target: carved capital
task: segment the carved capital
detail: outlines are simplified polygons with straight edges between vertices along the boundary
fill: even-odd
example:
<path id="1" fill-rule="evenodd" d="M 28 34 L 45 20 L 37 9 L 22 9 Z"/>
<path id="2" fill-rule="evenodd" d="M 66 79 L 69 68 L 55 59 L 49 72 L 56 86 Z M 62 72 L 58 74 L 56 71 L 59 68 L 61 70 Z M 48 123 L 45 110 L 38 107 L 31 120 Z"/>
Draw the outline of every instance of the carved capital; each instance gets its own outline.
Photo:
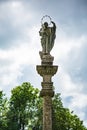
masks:
<path id="1" fill-rule="evenodd" d="M 43 77 L 45 75 L 49 75 L 54 76 L 52 75 L 56 74 L 58 67 L 59 66 L 43 66 L 37 65 L 36 69 L 37 69 L 38 74 L 39 74 Z"/>

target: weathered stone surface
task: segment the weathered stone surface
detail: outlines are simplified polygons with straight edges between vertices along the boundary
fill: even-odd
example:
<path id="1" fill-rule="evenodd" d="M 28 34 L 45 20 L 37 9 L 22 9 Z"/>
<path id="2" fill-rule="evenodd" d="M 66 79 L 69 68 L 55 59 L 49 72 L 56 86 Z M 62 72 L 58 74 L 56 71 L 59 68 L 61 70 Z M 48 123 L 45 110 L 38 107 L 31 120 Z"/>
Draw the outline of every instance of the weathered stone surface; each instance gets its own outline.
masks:
<path id="1" fill-rule="evenodd" d="M 45 54 L 47 53 L 43 54 L 42 52 L 39 52 L 41 60 L 41 64 L 44 65 L 48 66 L 53 64 L 54 57 L 49 54 Z"/>
<path id="2" fill-rule="evenodd" d="M 44 96 L 43 99 L 43 130 L 52 130 L 52 100 L 50 96 Z"/>
<path id="3" fill-rule="evenodd" d="M 53 63 L 54 57 L 53 57 L 49 54 L 43 54 L 40 52 L 41 61 L 41 65 L 37 65 L 36 68 L 39 75 L 42 76 L 43 80 L 41 84 L 42 86 L 42 90 L 40 92 L 40 96 L 43 97 L 43 130 L 52 130 L 52 97 L 54 96 L 54 92 L 53 83 L 51 80 L 52 80 L 52 75 L 53 77 L 56 73 L 58 69 L 58 66 L 54 66 Z"/>
<path id="4" fill-rule="evenodd" d="M 56 74 L 58 67 L 59 66 L 48 66 L 44 65 L 46 66 L 38 65 L 37 64 L 37 69 L 36 67 L 38 74 L 40 74 L 42 76 L 47 75 L 51 75 L 52 77 L 55 73 Z"/>
<path id="5" fill-rule="evenodd" d="M 40 92 L 40 96 L 44 98 L 44 96 L 49 96 L 50 98 L 54 96 L 54 91 L 51 89 L 42 89 Z"/>
<path id="6" fill-rule="evenodd" d="M 43 77 L 43 82 L 41 83 L 42 87 L 42 90 L 40 92 L 40 96 L 43 97 L 43 130 L 52 130 L 52 97 L 54 96 L 53 83 L 51 80 L 52 80 L 52 76 L 54 76 L 54 73 L 55 75 L 58 69 L 58 66 L 54 66 L 53 67 L 52 62 L 51 60 L 47 60 L 51 58 L 47 58 L 50 56 L 47 57 L 46 55 L 45 58 L 42 58 L 43 61 L 41 65 L 37 65 L 36 69 L 37 69 L 38 74 Z M 45 59 L 46 57 L 47 59 Z"/>
<path id="7" fill-rule="evenodd" d="M 53 82 L 42 82 L 41 85 L 43 89 L 52 89 L 53 91 Z"/>
<path id="8" fill-rule="evenodd" d="M 39 34 L 41 37 L 42 53 L 44 53 L 50 54 L 50 52 L 52 49 L 54 45 L 54 43 L 56 36 L 56 25 L 52 20 L 51 23 L 53 26 L 50 27 L 48 23 L 49 22 L 44 22 L 41 26 L 39 33 Z M 46 17 L 47 17 L 47 16 L 46 15 Z"/>

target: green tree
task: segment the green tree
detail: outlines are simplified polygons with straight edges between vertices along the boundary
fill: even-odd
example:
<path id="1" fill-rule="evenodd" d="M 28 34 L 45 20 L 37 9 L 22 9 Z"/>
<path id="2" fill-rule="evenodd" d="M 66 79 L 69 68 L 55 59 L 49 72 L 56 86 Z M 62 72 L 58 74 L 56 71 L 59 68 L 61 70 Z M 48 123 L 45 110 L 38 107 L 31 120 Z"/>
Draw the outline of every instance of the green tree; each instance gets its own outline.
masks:
<path id="1" fill-rule="evenodd" d="M 62 102 L 61 101 L 60 94 L 56 94 L 53 99 L 53 106 L 52 104 L 53 108 L 53 130 L 58 130 L 56 129 L 61 130 L 87 130 L 87 128 L 83 125 L 83 121 L 80 120 L 77 115 L 74 114 L 72 110 L 71 112 L 68 108 L 64 108 Z"/>
<path id="2" fill-rule="evenodd" d="M 26 130 L 24 129 L 31 130 L 42 130 L 42 111 L 43 111 L 42 99 L 43 98 L 39 97 L 39 90 L 33 87 L 30 83 L 26 82 L 19 86 L 15 87 L 11 92 L 12 94 L 9 102 L 10 102 L 9 106 L 9 110 L 7 114 L 7 126 L 8 126 L 6 130 Z M 83 121 L 80 120 L 77 115 L 76 115 L 71 111 L 67 108 L 64 108 L 62 101 L 60 97 L 60 94 L 55 94 L 55 95 L 52 100 L 52 112 L 53 128 L 51 129 L 56 130 L 87 130 L 87 128 L 83 125 Z"/>
<path id="3" fill-rule="evenodd" d="M 4 93 L 2 92 L 4 91 L 0 91 L 0 130 L 6 130 L 7 126 L 7 116 L 6 116 L 8 109 L 8 103 L 7 98 L 6 98 Z"/>
<path id="4" fill-rule="evenodd" d="M 8 123 L 8 129 L 11 130 L 25 130 L 25 128 L 33 127 L 31 126 L 34 125 L 36 121 L 35 121 L 37 118 L 37 107 L 36 107 L 39 101 L 39 90 L 33 87 L 30 83 L 26 82 L 24 83 L 20 86 L 18 86 L 11 91 L 12 94 L 10 100 L 10 105 L 8 115 L 9 118 Z"/>

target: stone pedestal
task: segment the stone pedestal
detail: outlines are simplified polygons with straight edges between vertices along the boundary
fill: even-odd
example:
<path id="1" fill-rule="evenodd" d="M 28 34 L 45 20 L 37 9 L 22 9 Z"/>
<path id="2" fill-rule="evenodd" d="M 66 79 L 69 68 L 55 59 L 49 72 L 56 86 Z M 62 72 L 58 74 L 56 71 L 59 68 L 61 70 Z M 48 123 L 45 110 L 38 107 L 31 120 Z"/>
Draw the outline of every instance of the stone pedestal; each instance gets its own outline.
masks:
<path id="1" fill-rule="evenodd" d="M 52 98 L 54 95 L 53 84 L 52 79 L 52 75 L 53 77 L 55 73 L 56 74 L 58 67 L 59 66 L 54 66 L 53 63 L 54 57 L 53 57 L 49 54 L 43 54 L 40 52 L 41 61 L 41 65 L 37 65 L 37 66 L 36 68 L 39 75 L 42 76 L 43 80 L 42 84 L 41 82 L 42 88 L 42 89 L 40 93 L 40 96 L 43 97 L 43 130 L 52 130 Z"/>

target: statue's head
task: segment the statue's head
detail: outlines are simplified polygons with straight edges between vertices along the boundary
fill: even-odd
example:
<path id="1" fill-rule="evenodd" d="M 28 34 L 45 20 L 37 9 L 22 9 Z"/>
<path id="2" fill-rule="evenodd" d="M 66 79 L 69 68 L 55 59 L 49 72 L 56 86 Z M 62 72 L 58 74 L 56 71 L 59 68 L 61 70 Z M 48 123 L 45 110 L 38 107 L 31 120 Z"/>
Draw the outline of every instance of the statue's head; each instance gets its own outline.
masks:
<path id="1" fill-rule="evenodd" d="M 48 27 L 48 23 L 46 22 L 44 22 L 44 26 L 47 27 Z"/>

